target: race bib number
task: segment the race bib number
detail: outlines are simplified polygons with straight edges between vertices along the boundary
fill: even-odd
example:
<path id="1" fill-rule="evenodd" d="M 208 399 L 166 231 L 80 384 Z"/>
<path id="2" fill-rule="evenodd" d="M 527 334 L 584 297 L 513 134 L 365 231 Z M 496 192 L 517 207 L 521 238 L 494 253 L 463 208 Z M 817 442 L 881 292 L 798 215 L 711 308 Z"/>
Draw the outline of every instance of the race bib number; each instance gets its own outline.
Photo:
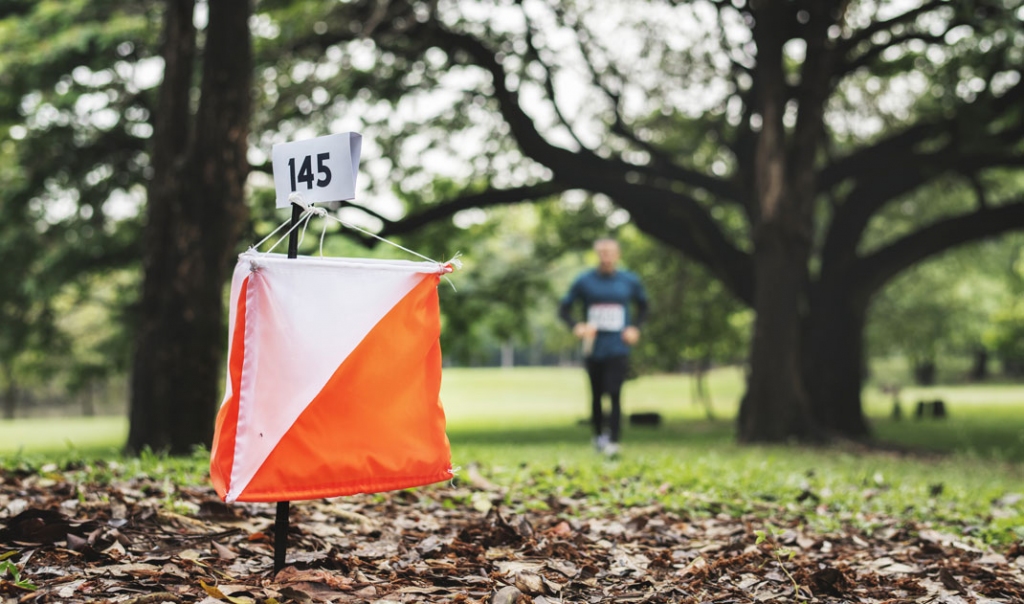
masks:
<path id="1" fill-rule="evenodd" d="M 618 332 L 623 330 L 625 326 L 625 307 L 620 304 L 593 304 L 588 309 L 588 314 L 587 323 L 595 326 L 598 331 Z"/>

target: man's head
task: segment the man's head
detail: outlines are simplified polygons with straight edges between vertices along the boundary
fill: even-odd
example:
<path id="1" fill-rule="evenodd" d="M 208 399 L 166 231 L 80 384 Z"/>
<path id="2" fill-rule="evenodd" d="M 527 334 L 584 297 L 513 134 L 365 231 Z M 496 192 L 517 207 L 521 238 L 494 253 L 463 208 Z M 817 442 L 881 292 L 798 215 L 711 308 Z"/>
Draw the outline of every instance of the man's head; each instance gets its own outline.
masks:
<path id="1" fill-rule="evenodd" d="M 611 238 L 602 238 L 595 241 L 594 248 L 598 256 L 599 262 L 598 269 L 601 273 L 610 274 L 614 272 L 620 257 L 620 249 L 617 241 Z"/>

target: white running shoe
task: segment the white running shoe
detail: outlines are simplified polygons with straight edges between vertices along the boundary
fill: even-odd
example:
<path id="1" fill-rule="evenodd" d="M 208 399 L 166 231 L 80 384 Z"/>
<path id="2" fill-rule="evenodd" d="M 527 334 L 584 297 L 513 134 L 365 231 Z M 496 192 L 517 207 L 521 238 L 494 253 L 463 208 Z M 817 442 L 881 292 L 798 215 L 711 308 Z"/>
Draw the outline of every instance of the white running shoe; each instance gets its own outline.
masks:
<path id="1" fill-rule="evenodd" d="M 614 442 L 609 442 L 603 447 L 602 451 L 607 457 L 612 458 L 618 457 L 620 451 L 620 447 L 618 443 Z"/>
<path id="2" fill-rule="evenodd" d="M 592 438 L 592 443 L 596 451 L 600 453 L 604 452 L 611 442 L 607 434 L 601 434 L 600 436 L 596 436 Z"/>

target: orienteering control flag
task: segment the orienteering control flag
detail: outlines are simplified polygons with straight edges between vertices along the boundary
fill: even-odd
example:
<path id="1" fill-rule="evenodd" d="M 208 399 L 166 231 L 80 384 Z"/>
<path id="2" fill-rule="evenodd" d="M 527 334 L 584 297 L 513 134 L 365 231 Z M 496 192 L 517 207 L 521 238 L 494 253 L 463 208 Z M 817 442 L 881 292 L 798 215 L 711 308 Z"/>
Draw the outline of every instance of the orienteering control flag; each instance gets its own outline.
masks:
<path id="1" fill-rule="evenodd" d="M 429 262 L 301 257 L 292 260 L 281 254 L 241 253 L 232 278 L 226 392 L 217 419 L 211 462 L 211 478 L 218 495 L 226 501 L 279 501 L 308 499 L 401 489 L 451 479 L 452 471 L 443 409 L 439 399 L 441 371 L 440 328 L 437 287 L 441 275 L 451 267 Z"/>

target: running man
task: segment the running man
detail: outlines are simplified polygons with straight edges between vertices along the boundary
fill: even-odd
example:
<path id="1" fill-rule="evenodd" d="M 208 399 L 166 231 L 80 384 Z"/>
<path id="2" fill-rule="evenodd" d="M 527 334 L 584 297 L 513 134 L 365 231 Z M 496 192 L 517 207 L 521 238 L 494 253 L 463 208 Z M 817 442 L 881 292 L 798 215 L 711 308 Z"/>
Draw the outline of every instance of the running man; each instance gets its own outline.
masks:
<path id="1" fill-rule="evenodd" d="M 598 267 L 579 275 L 561 302 L 559 316 L 583 342 L 584 357 L 591 389 L 593 444 L 598 451 L 610 456 L 618 455 L 621 426 L 621 389 L 628 370 L 628 357 L 631 347 L 638 342 L 640 335 L 639 326 L 646 317 L 648 305 L 646 293 L 636 274 L 616 268 L 621 254 L 617 240 L 602 237 L 593 244 L 599 260 Z M 608 429 L 605 430 L 602 400 L 605 394 L 609 396 L 611 404 Z M 574 307 L 581 301 L 586 313 L 585 322 L 574 318 Z M 635 318 L 631 320 L 630 303 L 637 305 Z"/>

